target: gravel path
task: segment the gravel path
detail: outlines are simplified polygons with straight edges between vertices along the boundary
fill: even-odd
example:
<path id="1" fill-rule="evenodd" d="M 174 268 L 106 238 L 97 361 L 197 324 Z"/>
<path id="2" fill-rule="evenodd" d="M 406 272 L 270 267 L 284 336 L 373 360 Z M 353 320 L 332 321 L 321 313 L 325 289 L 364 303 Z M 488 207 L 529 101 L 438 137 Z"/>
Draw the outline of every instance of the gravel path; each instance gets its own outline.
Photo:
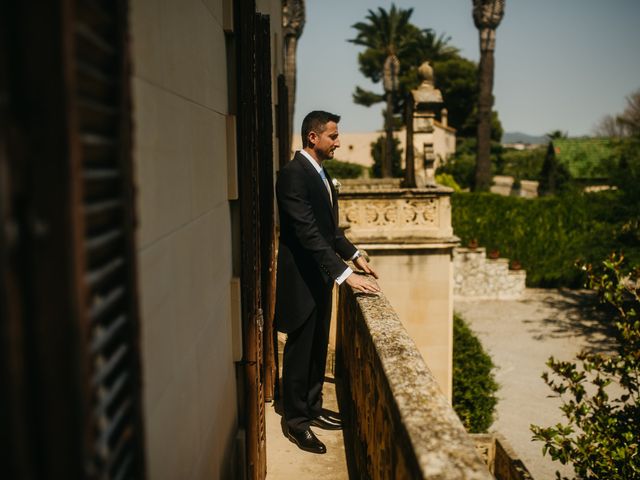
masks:
<path id="1" fill-rule="evenodd" d="M 556 469 L 571 477 L 572 469 L 552 461 L 549 456 L 542 457 L 542 443 L 531 441 L 530 425 L 551 426 L 563 420 L 559 407 L 560 399 L 548 397 L 552 393 L 540 376 L 546 368 L 545 362 L 552 355 L 559 359 L 570 360 L 583 348 L 603 350 L 608 346 L 606 331 L 598 320 L 599 316 L 595 308 L 597 301 L 592 293 L 586 291 L 539 289 L 528 289 L 521 300 L 455 301 L 455 311 L 463 317 L 477 335 L 497 366 L 496 379 L 500 385 L 497 418 L 491 429 L 500 433 L 508 440 L 536 480 L 554 479 Z"/>

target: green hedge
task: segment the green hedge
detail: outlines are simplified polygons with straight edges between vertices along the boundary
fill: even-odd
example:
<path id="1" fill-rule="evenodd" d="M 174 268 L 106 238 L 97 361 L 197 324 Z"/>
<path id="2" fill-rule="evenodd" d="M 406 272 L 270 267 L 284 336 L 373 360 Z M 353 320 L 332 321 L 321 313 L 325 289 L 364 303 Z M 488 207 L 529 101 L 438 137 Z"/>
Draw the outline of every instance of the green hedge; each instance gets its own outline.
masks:
<path id="1" fill-rule="evenodd" d="M 324 160 L 323 166 L 332 178 L 341 179 L 349 179 L 361 177 L 365 167 L 354 163 L 337 160 Z"/>
<path id="2" fill-rule="evenodd" d="M 597 262 L 611 251 L 623 251 L 632 264 L 640 261 L 640 244 L 637 225 L 638 217 L 625 203 L 620 192 L 610 191 L 598 193 L 585 194 L 575 193 L 567 195 L 528 199 L 502 196 L 488 193 L 455 193 L 452 198 L 452 221 L 455 234 L 461 238 L 464 246 L 472 239 L 476 239 L 481 247 L 499 250 L 501 256 L 519 261 L 527 272 L 527 282 L 528 286 L 551 287 L 581 287 L 584 280 L 582 272 L 575 267 L 575 261 Z"/>
<path id="3" fill-rule="evenodd" d="M 453 407 L 467 430 L 472 433 L 486 432 L 493 422 L 495 407 L 497 403 L 496 394 L 498 387 L 492 372 L 494 365 L 490 357 L 484 350 L 479 340 L 461 318 L 455 314 L 454 319 L 453 370 Z"/>

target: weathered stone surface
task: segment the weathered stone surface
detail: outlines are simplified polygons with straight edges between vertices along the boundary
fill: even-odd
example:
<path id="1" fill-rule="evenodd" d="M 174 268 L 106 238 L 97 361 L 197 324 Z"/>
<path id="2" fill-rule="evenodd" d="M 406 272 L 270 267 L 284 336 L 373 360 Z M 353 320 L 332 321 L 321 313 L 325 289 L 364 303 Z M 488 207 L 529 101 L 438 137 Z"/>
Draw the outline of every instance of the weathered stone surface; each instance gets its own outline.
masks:
<path id="1" fill-rule="evenodd" d="M 518 299 L 524 294 L 526 277 L 526 272 L 522 270 L 515 271 L 509 270 L 509 260 L 504 258 L 492 259 L 486 258 L 486 248 L 469 249 L 465 248 L 456 248 L 453 255 L 454 269 L 454 298 L 475 299 Z"/>
<path id="2" fill-rule="evenodd" d="M 493 478 L 477 452 L 473 443 L 446 398 L 442 393 L 414 343 L 405 330 L 395 312 L 383 294 L 373 296 L 356 294 L 344 283 L 340 291 L 337 349 L 337 372 L 340 382 L 340 406 L 346 426 L 348 456 L 352 461 L 350 470 L 360 478 L 389 479 L 489 479 Z"/>
<path id="3" fill-rule="evenodd" d="M 413 189 L 400 188 L 388 183 L 354 184 L 344 184 L 340 196 L 341 205 L 340 216 L 340 224 L 349 225 L 349 236 L 357 243 L 369 243 L 378 241 L 399 240 L 418 242 L 440 240 L 450 241 L 454 240 L 451 224 L 451 208 L 450 199 L 451 189 L 444 187 Z"/>
<path id="4" fill-rule="evenodd" d="M 517 455 L 505 438 L 501 435 L 497 433 L 490 433 L 486 434 L 472 434 L 470 435 L 475 444 L 478 451 L 485 462 L 489 467 L 490 472 L 499 480 L 533 480 L 532 476 L 522 461 Z"/>

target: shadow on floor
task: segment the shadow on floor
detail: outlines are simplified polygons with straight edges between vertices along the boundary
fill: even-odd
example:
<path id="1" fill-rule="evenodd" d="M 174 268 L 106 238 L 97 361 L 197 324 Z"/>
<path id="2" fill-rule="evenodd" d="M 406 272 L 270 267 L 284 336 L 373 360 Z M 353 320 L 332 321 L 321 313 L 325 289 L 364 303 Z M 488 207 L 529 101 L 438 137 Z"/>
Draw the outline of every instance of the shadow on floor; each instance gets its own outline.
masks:
<path id="1" fill-rule="evenodd" d="M 546 295 L 542 290 L 537 297 L 523 300 L 525 304 L 539 303 L 551 313 L 542 320 L 524 320 L 532 329 L 534 339 L 542 341 L 551 338 L 558 338 L 579 336 L 585 340 L 585 349 L 590 352 L 604 352 L 611 351 L 614 345 L 615 339 L 613 335 L 613 312 L 611 308 L 600 303 L 595 293 L 591 291 L 581 290 L 560 289 Z"/>

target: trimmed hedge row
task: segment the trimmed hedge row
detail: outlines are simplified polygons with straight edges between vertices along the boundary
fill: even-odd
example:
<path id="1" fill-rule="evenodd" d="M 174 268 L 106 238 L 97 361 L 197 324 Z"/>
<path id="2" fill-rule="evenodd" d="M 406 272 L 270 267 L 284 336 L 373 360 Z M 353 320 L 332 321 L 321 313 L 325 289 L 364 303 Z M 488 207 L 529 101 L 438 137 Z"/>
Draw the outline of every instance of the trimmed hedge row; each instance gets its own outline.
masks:
<path id="1" fill-rule="evenodd" d="M 357 178 L 363 175 L 364 167 L 358 164 L 337 160 L 326 160 L 323 162 L 323 166 L 332 178 L 339 179 L 350 179 Z"/>
<path id="2" fill-rule="evenodd" d="M 586 194 L 578 193 L 532 199 L 502 196 L 488 193 L 455 193 L 452 197 L 452 221 L 455 234 L 461 238 L 463 246 L 473 239 L 488 249 L 497 249 L 502 257 L 518 260 L 527 271 L 527 285 L 542 287 L 581 287 L 584 281 L 583 273 L 575 267 L 575 261 L 598 262 L 612 251 L 623 251 L 632 264 L 640 262 L 640 246 L 636 224 L 634 228 L 633 214 L 625 204 L 620 192 L 610 191 Z"/>
<path id="3" fill-rule="evenodd" d="M 492 372 L 495 367 L 490 357 L 484 350 L 480 342 L 464 321 L 459 315 L 454 315 L 453 373 L 453 407 L 467 430 L 471 433 L 479 433 L 486 432 L 493 422 L 495 407 L 497 403 L 496 393 L 499 388 Z"/>

